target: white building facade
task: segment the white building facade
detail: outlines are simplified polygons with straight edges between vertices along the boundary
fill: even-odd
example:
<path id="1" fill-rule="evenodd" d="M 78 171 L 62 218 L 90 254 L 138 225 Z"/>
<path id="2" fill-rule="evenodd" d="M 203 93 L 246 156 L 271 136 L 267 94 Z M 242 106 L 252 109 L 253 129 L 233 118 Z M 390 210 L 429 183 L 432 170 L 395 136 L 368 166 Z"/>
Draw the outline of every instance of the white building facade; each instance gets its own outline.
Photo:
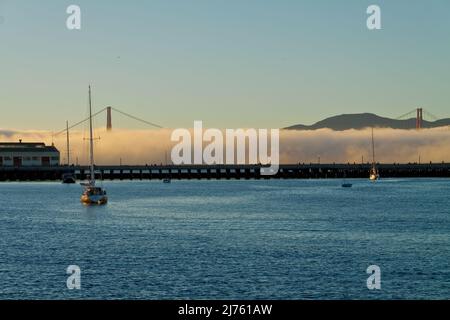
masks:
<path id="1" fill-rule="evenodd" d="M 20 141 L 19 143 L 11 142 L 0 142 L 0 167 L 37 167 L 60 166 L 60 153 L 55 146 L 46 146 L 45 143 L 24 143 Z"/>

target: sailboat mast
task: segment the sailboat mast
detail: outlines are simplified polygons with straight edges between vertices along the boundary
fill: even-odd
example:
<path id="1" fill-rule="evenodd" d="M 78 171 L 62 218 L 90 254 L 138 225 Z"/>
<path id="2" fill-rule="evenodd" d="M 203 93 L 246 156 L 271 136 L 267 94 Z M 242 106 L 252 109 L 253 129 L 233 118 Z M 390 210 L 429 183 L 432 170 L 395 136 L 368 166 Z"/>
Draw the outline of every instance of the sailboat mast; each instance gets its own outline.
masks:
<path id="1" fill-rule="evenodd" d="M 93 141 L 93 137 L 92 118 L 92 110 L 91 91 L 91 86 L 89 86 L 89 114 L 90 134 L 90 172 L 91 178 L 90 180 L 93 185 L 95 182 L 94 163 L 94 158 Z"/>
<path id="2" fill-rule="evenodd" d="M 373 127 L 372 130 L 372 150 L 373 160 L 373 164 L 375 164 L 375 153 L 374 140 L 374 136 Z"/>
<path id="3" fill-rule="evenodd" d="M 67 147 L 67 165 L 70 166 L 70 147 L 69 132 L 69 128 L 68 121 L 66 121 L 66 131 Z"/>

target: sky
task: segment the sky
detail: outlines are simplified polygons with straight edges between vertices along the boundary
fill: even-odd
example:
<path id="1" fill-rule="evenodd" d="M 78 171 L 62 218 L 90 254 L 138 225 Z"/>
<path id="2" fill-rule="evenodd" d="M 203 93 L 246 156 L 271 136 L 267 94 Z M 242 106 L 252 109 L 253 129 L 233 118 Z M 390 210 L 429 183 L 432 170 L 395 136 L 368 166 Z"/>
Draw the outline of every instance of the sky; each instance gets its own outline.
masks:
<path id="1" fill-rule="evenodd" d="M 207 127 L 228 128 L 280 128 L 300 123 L 310 124 L 336 114 L 368 112 L 395 118 L 417 107 L 422 107 L 440 117 L 450 117 L 450 40 L 450 0 L 370 0 L 169 0 L 126 1 L 86 0 L 0 0 L 0 129 L 57 131 L 64 128 L 66 119 L 73 123 L 87 115 L 87 86 L 92 84 L 94 109 L 99 110 L 109 105 L 167 128 L 191 128 L 194 120 L 202 120 Z M 366 8 L 372 4 L 380 5 L 382 15 L 382 30 L 369 31 L 366 26 Z M 81 31 L 71 31 L 66 28 L 66 8 L 72 4 L 80 5 L 82 14 Z M 114 126 L 129 129 L 147 129 L 144 125 L 114 114 Z"/>

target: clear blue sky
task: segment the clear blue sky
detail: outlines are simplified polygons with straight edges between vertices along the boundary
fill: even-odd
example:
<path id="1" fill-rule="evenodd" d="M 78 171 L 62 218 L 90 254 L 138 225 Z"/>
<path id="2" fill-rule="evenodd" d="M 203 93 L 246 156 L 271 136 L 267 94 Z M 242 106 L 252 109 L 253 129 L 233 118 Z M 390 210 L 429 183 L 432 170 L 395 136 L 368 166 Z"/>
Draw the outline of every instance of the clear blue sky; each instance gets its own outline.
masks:
<path id="1" fill-rule="evenodd" d="M 394 118 L 420 105 L 438 116 L 450 116 L 450 0 L 392 0 L 388 1 L 342 0 L 174 0 L 122 1 L 0 0 L 0 105 L 1 111 L 0 128 L 43 129 L 56 130 L 64 126 L 65 120 L 75 121 L 86 115 L 87 87 L 90 82 L 94 89 L 94 105 L 96 109 L 111 105 L 167 127 L 191 127 L 194 120 L 203 120 L 208 127 L 282 127 L 299 123 L 312 123 L 328 116 L 344 113 L 372 112 Z M 382 31 L 369 31 L 366 27 L 366 7 L 371 4 L 379 4 L 382 10 Z M 82 31 L 66 30 L 66 7 L 75 3 L 82 8 Z M 143 126 L 115 116 L 115 125 L 139 128 Z"/>

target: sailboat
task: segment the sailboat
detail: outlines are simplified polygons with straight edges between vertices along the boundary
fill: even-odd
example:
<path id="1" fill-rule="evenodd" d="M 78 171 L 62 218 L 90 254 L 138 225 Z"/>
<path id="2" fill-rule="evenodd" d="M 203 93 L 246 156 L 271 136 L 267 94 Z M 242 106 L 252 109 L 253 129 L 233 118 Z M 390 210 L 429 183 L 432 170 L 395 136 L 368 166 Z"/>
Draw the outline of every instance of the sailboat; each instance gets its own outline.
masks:
<path id="1" fill-rule="evenodd" d="M 347 176 L 345 172 L 344 173 L 344 180 L 341 186 L 344 188 L 350 188 L 354 185 L 351 183 L 347 182 L 346 177 L 347 179 Z"/>
<path id="2" fill-rule="evenodd" d="M 369 179 L 372 181 L 375 181 L 379 179 L 380 177 L 376 166 L 375 157 L 375 149 L 374 140 L 374 136 L 373 127 L 372 130 L 372 166 L 370 170 L 370 175 Z"/>
<path id="3" fill-rule="evenodd" d="M 74 184 L 76 183 L 76 179 L 75 175 L 71 172 L 67 172 L 62 175 L 62 183 L 65 184 Z M 69 126 L 67 120 L 66 123 L 66 130 L 67 150 L 67 167 L 70 168 L 70 150 L 69 131 Z"/>
<path id="4" fill-rule="evenodd" d="M 170 169 L 169 168 L 169 172 L 168 176 L 163 179 L 163 183 L 167 183 L 165 184 L 171 183 L 170 173 Z M 165 164 L 166 168 L 168 166 L 167 155 L 167 150 L 165 153 Z"/>
<path id="5" fill-rule="evenodd" d="M 93 139 L 92 116 L 91 89 L 89 85 L 89 128 L 90 140 L 89 138 L 90 146 L 90 178 L 88 182 L 80 184 L 84 187 L 84 190 L 80 200 L 82 203 L 90 205 L 93 204 L 103 205 L 107 203 L 108 200 L 105 189 L 96 186 L 94 164 L 94 152 Z"/>

